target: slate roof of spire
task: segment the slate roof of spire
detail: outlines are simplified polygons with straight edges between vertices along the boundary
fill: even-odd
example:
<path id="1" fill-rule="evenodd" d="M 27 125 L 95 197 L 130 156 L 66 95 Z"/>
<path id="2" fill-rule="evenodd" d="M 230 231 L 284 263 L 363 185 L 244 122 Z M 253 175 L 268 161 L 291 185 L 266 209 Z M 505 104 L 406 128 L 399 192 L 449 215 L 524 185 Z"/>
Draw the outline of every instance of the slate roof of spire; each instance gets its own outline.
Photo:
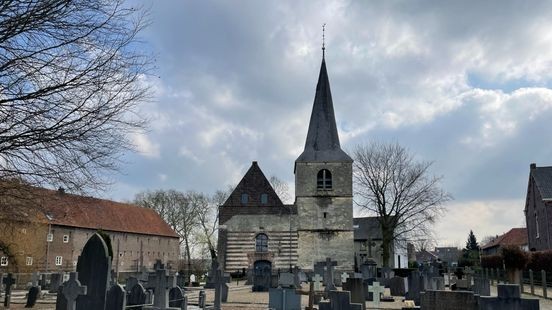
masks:
<path id="1" fill-rule="evenodd" d="M 256 161 L 253 161 L 251 166 L 242 179 L 223 205 L 224 206 L 283 206 L 283 204 L 270 183 L 260 168 Z M 261 204 L 261 194 L 267 194 L 267 204 Z M 241 198 L 243 193 L 248 195 L 248 199 L 247 203 L 242 203 Z"/>
<path id="2" fill-rule="evenodd" d="M 335 118 L 331 93 L 327 70 L 324 57 L 322 62 L 312 111 L 309 126 L 304 152 L 297 158 L 296 162 L 325 162 L 329 161 L 346 162 L 352 162 L 352 159 L 341 149 L 339 139 Z"/>

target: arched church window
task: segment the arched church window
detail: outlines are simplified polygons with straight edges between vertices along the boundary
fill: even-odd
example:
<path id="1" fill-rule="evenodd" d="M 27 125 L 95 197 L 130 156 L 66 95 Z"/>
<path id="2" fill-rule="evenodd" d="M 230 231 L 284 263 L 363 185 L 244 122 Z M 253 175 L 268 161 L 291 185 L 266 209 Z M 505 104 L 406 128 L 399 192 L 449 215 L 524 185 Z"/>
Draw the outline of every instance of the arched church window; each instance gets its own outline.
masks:
<path id="1" fill-rule="evenodd" d="M 330 171 L 326 169 L 323 169 L 318 172 L 317 177 L 317 189 L 323 189 L 327 190 L 328 189 L 332 189 L 332 176 Z"/>
<path id="2" fill-rule="evenodd" d="M 266 205 L 268 202 L 268 195 L 266 193 L 262 193 L 264 194 L 261 194 L 260 199 L 261 197 L 261 204 Z"/>
<path id="3" fill-rule="evenodd" d="M 257 235 L 255 240 L 256 244 L 256 252 L 258 252 L 263 253 L 268 252 L 268 237 L 266 234 L 262 233 L 261 233 Z"/>
<path id="4" fill-rule="evenodd" d="M 244 193 L 241 196 L 241 203 L 243 204 L 247 204 L 248 202 L 248 194 Z"/>

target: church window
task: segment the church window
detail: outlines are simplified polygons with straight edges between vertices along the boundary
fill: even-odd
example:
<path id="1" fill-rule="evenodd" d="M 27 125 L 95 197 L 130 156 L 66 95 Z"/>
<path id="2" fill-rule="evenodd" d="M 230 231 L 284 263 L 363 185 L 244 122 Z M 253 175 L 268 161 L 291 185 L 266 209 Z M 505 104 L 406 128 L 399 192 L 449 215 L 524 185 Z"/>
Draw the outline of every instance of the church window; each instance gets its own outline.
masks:
<path id="1" fill-rule="evenodd" d="M 260 199 L 261 197 L 261 204 L 266 205 L 268 202 L 268 195 L 266 193 L 262 193 Z"/>
<path id="2" fill-rule="evenodd" d="M 536 238 L 539 238 L 539 226 L 538 215 L 536 211 L 535 213 L 535 219 L 536 227 L 535 225 L 536 229 Z"/>
<path id="3" fill-rule="evenodd" d="M 255 240 L 256 244 L 256 252 L 265 253 L 263 252 L 268 252 L 268 237 L 266 234 L 262 233 L 261 233 L 257 235 Z"/>
<path id="4" fill-rule="evenodd" d="M 318 172 L 317 177 L 317 189 L 322 189 L 326 190 L 328 189 L 332 189 L 332 176 L 330 171 L 326 169 L 323 169 Z"/>
<path id="5" fill-rule="evenodd" d="M 248 202 L 248 194 L 244 193 L 241 196 L 241 203 L 243 204 L 247 204 Z"/>

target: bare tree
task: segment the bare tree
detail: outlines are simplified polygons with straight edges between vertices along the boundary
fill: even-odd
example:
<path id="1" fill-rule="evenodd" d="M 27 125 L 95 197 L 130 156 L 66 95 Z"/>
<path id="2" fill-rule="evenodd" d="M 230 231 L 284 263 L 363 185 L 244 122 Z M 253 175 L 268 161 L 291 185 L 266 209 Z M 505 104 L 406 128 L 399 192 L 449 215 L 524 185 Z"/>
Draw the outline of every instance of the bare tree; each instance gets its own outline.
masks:
<path id="1" fill-rule="evenodd" d="M 289 189 L 289 187 L 287 183 L 281 180 L 277 177 L 275 176 L 271 176 L 269 180 L 270 183 L 281 200 L 282 202 L 286 203 L 290 203 L 292 199 Z"/>
<path id="2" fill-rule="evenodd" d="M 151 57 L 143 53 L 137 35 L 147 23 L 145 10 L 127 7 L 121 0 L 5 0 L 0 2 L 0 179 L 21 179 L 31 184 L 61 186 L 76 190 L 91 188 L 97 189 L 109 183 L 101 172 L 116 170 L 123 152 L 132 147 L 128 134 L 142 128 L 144 123 L 136 113 L 136 106 L 148 98 L 149 91 L 143 78 L 152 70 Z"/>
<path id="3" fill-rule="evenodd" d="M 389 144 L 373 143 L 368 145 L 358 145 L 354 151 L 354 160 L 355 204 L 364 210 L 377 215 L 382 231 L 382 249 L 384 266 L 388 266 L 392 247 L 394 242 L 408 239 L 422 239 L 431 234 L 431 226 L 444 211 L 443 203 L 451 199 L 450 195 L 440 188 L 441 178 L 429 174 L 430 162 L 417 162 L 406 149 L 397 144 Z"/>

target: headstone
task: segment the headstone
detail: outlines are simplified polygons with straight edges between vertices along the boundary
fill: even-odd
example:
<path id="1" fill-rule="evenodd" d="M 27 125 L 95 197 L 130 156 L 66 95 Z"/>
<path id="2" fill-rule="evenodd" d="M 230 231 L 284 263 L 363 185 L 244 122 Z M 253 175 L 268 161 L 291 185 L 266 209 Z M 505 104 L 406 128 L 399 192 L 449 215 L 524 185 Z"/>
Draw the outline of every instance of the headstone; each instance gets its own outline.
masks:
<path id="1" fill-rule="evenodd" d="M 317 262 L 314 264 L 314 268 L 313 273 L 316 274 L 323 276 L 325 273 L 324 274 L 325 266 L 325 262 Z"/>
<path id="2" fill-rule="evenodd" d="M 39 286 L 32 286 L 29 290 L 27 296 L 27 298 L 25 308 L 31 308 L 35 305 L 39 295 L 41 291 Z"/>
<path id="3" fill-rule="evenodd" d="M 31 287 L 36 287 L 40 286 L 40 273 L 35 271 L 35 272 L 32 273 L 31 278 Z"/>
<path id="4" fill-rule="evenodd" d="M 15 284 L 15 277 L 14 279 L 12 273 L 8 273 L 7 277 L 3 278 L 2 280 L 2 284 L 3 284 L 5 288 L 4 307 L 8 308 L 9 310 L 11 299 L 11 295 L 12 285 Z"/>
<path id="5" fill-rule="evenodd" d="M 130 293 L 132 289 L 135 285 L 139 283 L 139 280 L 137 278 L 133 277 L 130 277 L 126 279 L 125 290 L 128 293 Z"/>
<path id="6" fill-rule="evenodd" d="M 222 286 L 227 284 L 224 280 L 224 276 L 223 272 L 219 267 L 215 272 L 215 278 L 214 276 L 215 286 L 214 307 L 215 310 L 219 310 L 221 309 L 222 297 Z"/>
<path id="7" fill-rule="evenodd" d="M 377 277 L 376 270 L 377 272 L 377 264 L 374 262 L 370 260 L 369 262 L 361 264 L 360 266 L 360 270 L 364 279 L 375 278 Z"/>
<path id="8" fill-rule="evenodd" d="M 278 286 L 284 288 L 294 288 L 296 287 L 295 282 L 295 278 L 293 274 L 289 273 L 280 273 L 278 282 Z"/>
<path id="9" fill-rule="evenodd" d="M 362 304 L 355 303 L 351 303 L 350 292 L 346 291 L 329 291 L 329 301 L 324 301 L 319 303 L 319 310 L 362 310 L 363 308 Z"/>
<path id="10" fill-rule="evenodd" d="M 146 304 L 146 301 L 147 297 L 146 292 L 141 283 L 136 283 L 130 290 L 129 297 L 128 295 L 127 301 L 127 305 L 129 306 L 142 305 Z M 133 308 L 131 309 L 135 309 L 137 308 Z"/>
<path id="11" fill-rule="evenodd" d="M 390 279 L 389 279 L 388 283 L 390 290 L 390 294 L 393 296 L 405 296 L 406 292 L 406 288 L 405 283 L 406 285 L 405 279 L 401 277 L 394 277 Z"/>
<path id="12" fill-rule="evenodd" d="M 351 300 L 353 303 L 357 303 L 364 304 L 365 300 L 364 287 L 363 283 L 363 279 L 359 278 L 347 278 L 345 283 L 343 285 L 343 290 L 345 291 L 349 291 Z"/>
<path id="13" fill-rule="evenodd" d="M 45 274 L 41 274 L 41 277 L 39 285 L 40 286 L 42 287 L 40 288 L 44 290 L 49 289 L 49 287 L 47 283 L 47 275 Z"/>
<path id="14" fill-rule="evenodd" d="M 406 299 L 411 300 L 413 300 L 418 306 L 420 303 L 420 294 L 423 288 L 422 287 L 422 279 L 419 271 L 416 270 L 411 272 L 408 278 L 408 291 L 406 295 Z"/>
<path id="15" fill-rule="evenodd" d="M 455 284 L 456 286 L 456 290 L 470 290 L 471 286 L 467 279 L 458 279 Z"/>
<path id="16" fill-rule="evenodd" d="M 373 285 L 369 286 L 368 291 L 369 289 L 369 292 L 373 293 L 373 302 L 374 306 L 378 307 L 380 303 L 380 299 L 381 295 L 384 291 L 385 288 L 382 286 L 380 286 L 379 282 L 374 282 Z"/>
<path id="17" fill-rule="evenodd" d="M 169 276 L 166 269 L 164 269 L 164 265 L 156 262 L 155 268 L 156 268 L 154 273 L 150 274 L 147 286 L 148 289 L 153 289 L 154 293 L 153 303 L 154 307 L 164 308 L 168 308 L 169 296 L 169 290 L 176 286 L 176 278 L 173 276 Z"/>
<path id="18" fill-rule="evenodd" d="M 55 293 L 57 292 L 59 287 L 62 285 L 63 281 L 63 273 L 54 273 L 50 275 L 50 287 L 49 292 L 51 293 Z"/>
<path id="19" fill-rule="evenodd" d="M 481 296 L 479 299 L 479 309 L 482 310 L 536 310 L 540 309 L 539 300 L 537 299 L 522 299 L 521 297 L 519 284 L 498 284 L 497 288 L 498 296 L 496 297 Z"/>
<path id="20" fill-rule="evenodd" d="M 321 282 L 323 279 L 319 274 L 315 274 L 312 280 L 313 280 L 314 284 L 314 290 L 316 291 L 320 291 L 321 289 Z"/>
<path id="21" fill-rule="evenodd" d="M 347 282 L 348 277 L 349 279 L 349 274 L 345 272 L 344 271 L 341 275 L 341 282 L 342 284 Z"/>
<path id="22" fill-rule="evenodd" d="M 191 274 L 190 277 L 190 282 L 196 282 L 196 278 L 195 274 Z"/>
<path id="23" fill-rule="evenodd" d="M 56 302 L 56 310 L 73 310 L 77 309 L 77 299 L 81 297 L 86 296 L 87 292 L 87 286 L 81 284 L 78 278 L 78 272 L 71 272 L 69 280 L 62 285 L 61 291 L 66 303 L 66 308 L 64 309 L 58 308 L 58 304 Z M 80 308 L 81 309 L 96 309 L 94 308 L 90 308 L 84 307 Z"/>
<path id="24" fill-rule="evenodd" d="M 269 308 L 277 310 L 301 310 L 301 295 L 297 294 L 296 293 L 294 288 L 283 288 L 277 287 L 279 288 L 270 288 L 269 293 Z"/>
<path id="25" fill-rule="evenodd" d="M 328 257 L 325 262 L 325 268 L 324 279 L 325 291 L 328 292 L 336 289 L 334 284 L 334 280 L 333 276 L 334 272 L 334 266 L 337 266 L 337 261 L 333 261 Z"/>
<path id="26" fill-rule="evenodd" d="M 181 288 L 177 286 L 172 288 L 169 291 L 169 306 L 172 307 L 176 307 L 181 308 L 185 297 L 183 292 Z"/>
<path id="27" fill-rule="evenodd" d="M 474 293 L 479 295 L 482 296 L 490 296 L 490 282 L 488 278 L 481 277 L 477 277 L 475 278 L 474 279 L 474 284 L 473 289 Z"/>
<path id="28" fill-rule="evenodd" d="M 393 278 L 394 276 L 394 271 L 389 267 L 383 267 L 382 269 L 381 267 L 382 278 L 389 279 Z"/>
<path id="29" fill-rule="evenodd" d="M 105 310 L 124 310 L 126 306 L 126 293 L 124 289 L 121 285 L 117 284 L 113 284 L 107 293 L 107 297 Z"/>
<path id="30" fill-rule="evenodd" d="M 202 309 L 206 308 L 205 307 L 206 299 L 205 291 L 204 290 L 200 290 L 199 293 L 198 302 L 198 306 Z"/>
<path id="31" fill-rule="evenodd" d="M 445 288 L 444 282 L 444 278 L 440 277 L 433 277 L 429 279 L 429 286 L 428 290 L 444 290 Z"/>
<path id="32" fill-rule="evenodd" d="M 477 298 L 472 292 L 466 291 L 432 291 L 421 292 L 420 303 L 421 309 L 426 310 L 440 310 L 444 309 L 451 310 L 478 310 L 478 302 Z"/>
<path id="33" fill-rule="evenodd" d="M 215 273 L 219 266 L 218 262 L 216 259 L 212 259 L 211 262 L 211 267 L 207 274 L 207 278 L 204 288 L 214 288 L 215 286 Z"/>
<path id="34" fill-rule="evenodd" d="M 79 296 L 76 303 L 79 309 L 101 309 L 105 308 L 107 289 L 110 276 L 111 264 L 111 259 L 109 255 L 108 249 L 102 237 L 96 233 L 86 243 L 78 259 L 77 266 L 78 279 L 81 284 L 87 287 L 87 295 Z"/>
<path id="35" fill-rule="evenodd" d="M 370 278 L 368 279 L 363 279 L 363 289 L 366 302 L 367 301 L 373 301 L 373 293 L 369 291 L 369 287 L 375 282 L 378 280 L 375 278 Z"/>

